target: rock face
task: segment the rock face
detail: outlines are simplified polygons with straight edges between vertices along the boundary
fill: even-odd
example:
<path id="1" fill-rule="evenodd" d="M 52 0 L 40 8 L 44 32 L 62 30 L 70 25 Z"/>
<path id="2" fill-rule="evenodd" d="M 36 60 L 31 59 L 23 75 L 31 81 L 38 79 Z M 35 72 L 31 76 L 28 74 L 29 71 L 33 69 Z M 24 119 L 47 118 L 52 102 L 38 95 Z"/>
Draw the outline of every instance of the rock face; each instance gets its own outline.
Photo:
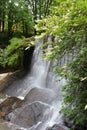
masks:
<path id="1" fill-rule="evenodd" d="M 22 127 L 28 128 L 36 124 L 41 121 L 43 121 L 43 115 L 45 111 L 45 110 L 49 108 L 49 105 L 45 104 L 43 104 L 40 102 L 35 102 L 31 104 L 30 105 L 24 106 L 20 108 L 17 109 L 9 114 L 8 113 L 8 118 L 10 121 L 11 122 Z"/>
<path id="2" fill-rule="evenodd" d="M 0 120 L 0 130 L 27 130 L 25 129 L 19 128 L 21 127 L 14 124 L 12 124 L 1 119 Z"/>
<path id="3" fill-rule="evenodd" d="M 2 91 L 12 84 L 12 82 L 16 80 L 17 78 L 18 80 L 19 75 L 23 75 L 19 73 L 22 73 L 20 70 L 18 71 L 12 72 L 0 74 L 0 91 Z"/>
<path id="4" fill-rule="evenodd" d="M 0 93 L 0 103 L 1 103 L 8 98 L 8 96 L 2 93 Z"/>
<path id="5" fill-rule="evenodd" d="M 35 46 L 31 46 L 29 49 L 25 49 L 24 51 L 23 64 L 25 70 L 27 71 L 28 70 L 29 71 L 31 66 L 31 62 L 33 54 L 33 52 L 35 48 Z M 29 58 L 29 63 L 28 61 Z"/>
<path id="6" fill-rule="evenodd" d="M 54 100 L 56 96 L 53 91 L 50 91 L 52 90 L 45 88 L 47 89 L 43 88 L 35 88 L 31 89 L 29 93 L 26 95 L 25 100 L 24 99 L 25 105 L 27 103 L 31 103 L 35 101 L 41 101 L 49 104 Z"/>
<path id="7" fill-rule="evenodd" d="M 54 126 L 53 124 L 53 126 L 46 129 L 47 130 L 68 130 L 68 128 L 62 125 L 55 124 Z"/>
<path id="8" fill-rule="evenodd" d="M 18 107 L 20 107 L 22 103 L 22 100 L 21 100 L 16 97 L 10 97 L 8 98 L 3 102 L 0 104 L 0 111 L 5 113 L 6 114 L 10 113 L 11 112 Z"/>
<path id="9" fill-rule="evenodd" d="M 0 92 L 4 87 L 5 85 L 8 81 L 8 77 L 12 74 L 8 73 L 2 73 L 4 74 L 0 74 Z"/>

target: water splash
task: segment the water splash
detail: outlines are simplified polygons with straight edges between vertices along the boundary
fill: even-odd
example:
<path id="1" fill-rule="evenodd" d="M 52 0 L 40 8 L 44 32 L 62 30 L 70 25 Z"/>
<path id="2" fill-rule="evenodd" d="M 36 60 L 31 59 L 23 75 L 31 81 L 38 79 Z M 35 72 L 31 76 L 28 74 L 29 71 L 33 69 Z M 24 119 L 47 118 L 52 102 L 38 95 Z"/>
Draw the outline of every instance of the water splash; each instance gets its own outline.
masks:
<path id="1" fill-rule="evenodd" d="M 33 89 L 31 88 L 43 88 L 42 91 L 45 90 L 49 92 L 48 96 L 48 98 L 51 90 L 56 95 L 52 102 L 50 103 L 50 107 L 44 111 L 43 117 L 42 118 L 38 123 L 33 125 L 32 127 L 26 129 L 29 130 L 47 130 L 45 129 L 49 126 L 50 127 L 57 123 L 58 124 L 63 124 L 63 120 L 62 116 L 60 112 L 61 108 L 62 96 L 61 88 L 65 83 L 65 79 L 60 80 L 62 81 L 56 82 L 57 78 L 55 77 L 57 77 L 53 72 L 52 70 L 53 68 L 50 69 L 50 65 L 51 65 L 50 61 L 45 60 L 41 57 L 43 57 L 43 51 L 41 47 L 44 41 L 42 40 L 44 39 L 39 39 L 38 41 L 37 39 L 37 44 L 33 54 L 31 69 L 30 73 L 25 76 L 24 78 L 17 81 L 13 82 L 13 84 L 7 88 L 4 92 L 9 95 L 12 96 L 16 96 L 22 99 Z M 51 42 L 51 38 L 49 35 L 48 40 L 48 42 Z M 39 101 L 43 102 L 41 103 L 46 103 L 40 99 Z M 66 61 L 64 60 L 66 59 L 62 60 L 63 63 L 62 64 Z M 38 94 L 37 97 L 39 94 L 38 92 Z M 48 91 L 49 89 L 50 91 Z"/>

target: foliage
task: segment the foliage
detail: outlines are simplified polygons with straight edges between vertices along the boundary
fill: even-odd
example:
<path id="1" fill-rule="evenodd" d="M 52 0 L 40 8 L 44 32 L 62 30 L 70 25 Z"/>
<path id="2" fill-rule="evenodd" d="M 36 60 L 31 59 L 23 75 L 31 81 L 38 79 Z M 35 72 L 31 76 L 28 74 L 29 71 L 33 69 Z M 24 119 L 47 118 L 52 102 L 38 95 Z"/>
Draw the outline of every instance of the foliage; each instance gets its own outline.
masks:
<path id="1" fill-rule="evenodd" d="M 16 68 L 19 64 L 18 61 L 19 58 L 17 57 L 19 57 L 17 53 L 15 53 L 11 56 L 10 57 L 9 59 L 8 57 L 8 64 L 7 62 L 8 66 Z"/>
<path id="2" fill-rule="evenodd" d="M 87 111 L 84 110 L 86 109 L 84 109 L 87 102 L 87 85 L 86 87 L 87 81 L 87 68 L 86 66 L 87 62 L 86 58 L 87 60 L 87 51 L 86 47 L 84 50 L 83 47 L 79 54 L 75 61 L 74 61 L 70 63 L 69 62 L 68 69 L 70 69 L 69 73 L 67 75 L 67 85 L 62 89 L 67 93 L 65 94 L 64 95 L 64 101 L 66 105 L 65 106 L 63 109 L 64 110 L 64 114 L 65 114 L 72 120 L 74 119 L 75 124 L 80 124 L 84 125 L 86 123 L 86 119 Z M 68 110 L 70 106 L 70 108 L 72 109 Z"/>
<path id="3" fill-rule="evenodd" d="M 11 55 L 13 53 L 18 49 L 19 49 L 19 48 L 22 44 L 22 39 L 14 38 L 13 37 L 10 41 L 11 44 L 7 46 L 6 51 L 7 52 L 5 52 L 7 56 Z"/>
<path id="4" fill-rule="evenodd" d="M 19 50 L 22 45 L 22 39 L 14 38 L 13 38 L 10 40 L 11 44 L 9 45 L 4 49 L 0 49 L 1 50 L 0 57 L 0 66 L 4 67 L 4 68 L 8 66 L 9 67 L 11 67 L 16 68 L 18 65 L 18 59 L 19 55 L 18 57 L 19 53 L 18 55 L 19 51 Z"/>
<path id="5" fill-rule="evenodd" d="M 0 0 L 0 32 L 4 32 L 4 31 L 6 32 L 7 30 L 8 36 L 8 37 L 12 37 L 14 33 L 19 32 L 20 34 L 22 33 L 24 35 L 30 35 L 32 33 L 33 35 L 34 31 L 34 23 L 32 19 L 33 16 L 32 15 L 28 7 L 28 5 L 26 1 L 24 0 L 5 0 L 4 2 Z"/>
<path id="6" fill-rule="evenodd" d="M 0 48 L 0 66 L 2 66 L 4 68 L 7 62 L 6 55 L 4 54 L 4 50 Z"/>
<path id="7" fill-rule="evenodd" d="M 31 40 L 29 39 L 23 38 L 25 37 L 19 38 L 15 38 L 15 37 L 10 40 L 10 45 L 9 45 L 4 49 L 0 49 L 0 66 L 4 68 L 9 67 L 10 68 L 17 69 L 19 67 L 23 67 L 23 57 L 24 49 L 28 48 L 26 49 L 28 49 L 32 46 L 34 45 L 34 41 L 33 43 L 32 40 L 35 40 L 31 38 Z"/>
<path id="8" fill-rule="evenodd" d="M 34 26 L 35 20 L 39 18 L 40 19 L 47 16 L 48 14 L 49 16 L 50 8 L 51 4 L 52 6 L 52 1 L 54 0 L 43 0 L 45 1 L 41 0 L 3 0 L 5 1 L 0 0 L 0 32 L 4 32 L 4 31 L 8 33 L 8 37 L 11 38 L 16 33 L 20 33 L 21 35 L 21 33 L 25 36 L 30 36 L 34 35 Z"/>
<path id="9" fill-rule="evenodd" d="M 29 0 L 27 1 L 30 6 L 30 8 L 33 14 L 34 20 L 43 18 L 44 17 L 48 16 L 50 11 L 50 6 L 52 5 L 52 1 L 54 0 Z"/>
<path id="10" fill-rule="evenodd" d="M 75 125 L 81 124 L 80 125 L 86 126 L 87 119 L 86 114 L 87 116 L 87 110 L 84 109 L 87 103 L 87 1 L 79 0 L 78 1 L 74 0 L 67 0 L 57 1 L 55 0 L 56 4 L 55 6 L 55 2 L 52 8 L 52 15 L 54 16 L 51 16 L 39 21 L 37 26 L 36 28 L 44 31 L 44 29 L 46 33 L 50 33 L 51 35 L 55 36 L 55 42 L 49 43 L 47 44 L 46 42 L 45 47 L 45 52 L 48 54 L 45 54 L 46 58 L 51 59 L 56 59 L 59 63 L 63 57 L 69 55 L 71 58 L 72 59 L 64 64 L 56 66 L 55 70 L 57 74 L 62 76 L 63 77 L 67 78 L 67 84 L 63 87 L 64 95 L 64 99 L 63 112 L 69 119 L 69 120 L 73 120 Z M 46 46 L 49 44 L 50 44 L 50 51 Z"/>

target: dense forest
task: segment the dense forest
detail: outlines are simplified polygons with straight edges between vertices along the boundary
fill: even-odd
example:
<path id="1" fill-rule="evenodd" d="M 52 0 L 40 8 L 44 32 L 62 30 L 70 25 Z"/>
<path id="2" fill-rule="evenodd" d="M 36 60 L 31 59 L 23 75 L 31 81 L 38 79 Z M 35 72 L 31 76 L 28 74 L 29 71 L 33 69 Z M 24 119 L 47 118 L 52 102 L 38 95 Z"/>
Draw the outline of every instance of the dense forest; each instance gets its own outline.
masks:
<path id="1" fill-rule="evenodd" d="M 54 61 L 53 60 L 57 62 L 54 68 L 54 70 L 56 74 L 61 76 L 61 78 L 66 78 L 67 82 L 67 84 L 63 87 L 62 91 L 65 92 L 63 96 L 64 100 L 62 108 L 62 112 L 68 120 L 72 122 L 71 128 L 69 129 L 76 130 L 86 130 L 87 128 L 86 124 L 87 122 L 87 1 L 85 0 L 30 0 L 3 0 L 5 1 L 0 0 L 0 70 L 14 70 L 21 69 L 23 66 L 23 60 L 24 52 L 25 48 L 29 48 L 35 44 L 31 42 L 33 38 L 33 42 L 34 40 L 34 36 L 37 35 L 41 35 L 41 33 L 44 33 L 44 35 L 50 34 L 53 38 L 53 42 L 49 43 L 46 42 L 43 46 L 44 54 L 44 58 L 50 60 Z M 72 60 L 63 65 L 58 62 L 66 55 L 70 56 Z M 49 44 L 50 48 L 47 47 Z"/>
<path id="2" fill-rule="evenodd" d="M 13 0 L 6 0 L 4 1 L 0 0 L 0 67 L 2 68 L 0 69 L 9 67 L 10 68 L 14 68 L 14 69 L 22 65 L 23 59 L 22 61 L 23 54 L 22 56 L 23 46 L 27 47 L 26 46 L 24 43 L 25 41 L 22 42 L 22 40 L 26 37 L 34 36 L 36 32 L 35 25 L 37 19 L 42 19 L 42 18 L 47 16 L 49 13 L 50 12 L 49 8 L 50 4 L 51 6 L 52 0 L 47 0 L 43 1 L 31 0 L 33 1 L 27 0 L 19 0 L 21 1 Z M 20 50 L 18 53 L 18 48 L 20 48 Z M 21 59 L 20 60 L 20 61 L 17 60 Z"/>

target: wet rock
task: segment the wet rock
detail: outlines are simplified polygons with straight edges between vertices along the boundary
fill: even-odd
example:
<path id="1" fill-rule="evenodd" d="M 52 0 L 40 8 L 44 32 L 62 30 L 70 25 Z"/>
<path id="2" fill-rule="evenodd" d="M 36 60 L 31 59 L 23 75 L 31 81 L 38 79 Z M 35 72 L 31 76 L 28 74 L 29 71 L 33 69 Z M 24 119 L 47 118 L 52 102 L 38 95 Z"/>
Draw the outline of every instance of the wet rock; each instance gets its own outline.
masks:
<path id="1" fill-rule="evenodd" d="M 10 97 L 8 98 L 0 104 L 0 111 L 3 113 L 7 114 L 11 112 L 18 107 L 20 107 L 22 103 L 22 100 L 21 100 L 16 97 Z"/>
<path id="2" fill-rule="evenodd" d="M 0 74 L 0 91 L 1 91 L 10 84 L 11 84 L 12 78 L 13 80 L 12 76 L 13 78 L 13 73 L 11 72 L 7 73 Z"/>
<path id="3" fill-rule="evenodd" d="M 53 91 L 49 90 L 51 89 L 43 88 L 34 88 L 30 90 L 30 91 L 26 96 L 24 102 L 25 100 L 25 105 L 27 103 L 31 103 L 35 101 L 41 101 L 49 104 L 50 103 L 54 100 L 56 96 Z"/>
<path id="4" fill-rule="evenodd" d="M 6 73 L 2 73 L 4 74 L 0 74 L 0 81 L 1 81 L 10 74 Z"/>
<path id="5" fill-rule="evenodd" d="M 24 75 L 24 72 L 21 70 L 17 70 L 17 71 L 5 73 L 0 74 L 0 91 L 7 93 L 4 91 L 9 88 L 9 87 L 14 81 L 18 79 Z"/>
<path id="6" fill-rule="evenodd" d="M 0 103 L 1 103 L 8 98 L 8 96 L 2 93 L 0 93 Z"/>
<path id="7" fill-rule="evenodd" d="M 0 111 L 0 118 L 6 117 L 5 116 L 5 112 Z"/>
<path id="8" fill-rule="evenodd" d="M 8 118 L 10 121 L 11 122 L 22 127 L 28 128 L 36 124 L 40 121 L 43 120 L 43 115 L 45 110 L 49 108 L 49 105 L 39 102 L 36 102 L 32 103 L 28 105 L 24 106 L 20 108 L 18 108 L 14 111 L 9 114 L 8 113 Z"/>
<path id="9" fill-rule="evenodd" d="M 68 130 L 68 128 L 62 125 L 55 124 L 54 126 L 53 124 L 53 126 L 46 129 L 47 130 Z"/>
<path id="10" fill-rule="evenodd" d="M 87 123 L 83 124 L 85 125 L 77 124 L 79 125 L 72 125 L 74 126 L 70 128 L 73 130 L 87 130 Z"/>
<path id="11" fill-rule="evenodd" d="M 70 128 L 74 126 L 74 120 L 70 120 L 67 116 L 64 116 L 64 122 L 66 126 Z"/>
<path id="12" fill-rule="evenodd" d="M 0 130 L 26 130 L 16 125 L 9 122 L 7 122 L 4 120 L 0 119 Z"/>

